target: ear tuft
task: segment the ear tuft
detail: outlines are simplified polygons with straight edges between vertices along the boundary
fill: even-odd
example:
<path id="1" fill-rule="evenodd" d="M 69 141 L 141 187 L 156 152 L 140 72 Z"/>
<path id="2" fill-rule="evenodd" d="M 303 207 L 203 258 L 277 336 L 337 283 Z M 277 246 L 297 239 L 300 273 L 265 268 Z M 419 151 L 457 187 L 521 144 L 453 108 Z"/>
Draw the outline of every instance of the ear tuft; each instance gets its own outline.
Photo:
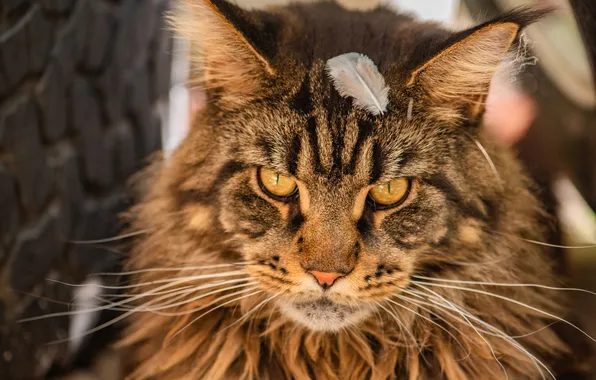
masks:
<path id="1" fill-rule="evenodd" d="M 519 36 L 522 29 L 550 12 L 548 9 L 532 10 L 523 8 L 513 11 L 504 15 L 497 19 L 459 33 L 455 34 L 445 48 L 429 60 L 413 71 L 407 83 L 407 87 L 415 87 L 421 90 L 432 103 L 451 104 L 456 106 L 467 105 L 468 114 L 464 117 L 475 117 L 482 113 L 484 101 L 492 79 L 497 70 L 506 62 L 516 65 L 518 60 L 514 47 L 518 45 Z"/>
<path id="2" fill-rule="evenodd" d="M 251 98 L 259 90 L 263 77 L 275 74 L 274 70 L 265 56 L 253 42 L 259 39 L 259 24 L 252 14 L 224 0 L 179 0 L 170 17 L 170 21 L 173 28 L 179 35 L 191 42 L 191 62 L 198 72 L 193 75 L 193 80 L 206 90 L 217 89 L 220 96 L 225 104 L 240 104 Z"/>

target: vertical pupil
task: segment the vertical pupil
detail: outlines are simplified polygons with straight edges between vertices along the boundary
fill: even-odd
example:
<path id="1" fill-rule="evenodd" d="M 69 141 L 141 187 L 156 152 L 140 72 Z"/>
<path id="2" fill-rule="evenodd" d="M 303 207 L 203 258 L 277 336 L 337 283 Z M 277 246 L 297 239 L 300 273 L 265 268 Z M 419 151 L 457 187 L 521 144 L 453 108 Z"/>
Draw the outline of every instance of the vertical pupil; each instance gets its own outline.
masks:
<path id="1" fill-rule="evenodd" d="M 276 174 L 276 178 L 275 183 L 276 185 L 280 185 L 279 184 L 280 175 L 278 174 Z"/>
<path id="2" fill-rule="evenodd" d="M 388 193 L 391 194 L 391 182 L 390 182 L 387 184 L 388 188 Z"/>

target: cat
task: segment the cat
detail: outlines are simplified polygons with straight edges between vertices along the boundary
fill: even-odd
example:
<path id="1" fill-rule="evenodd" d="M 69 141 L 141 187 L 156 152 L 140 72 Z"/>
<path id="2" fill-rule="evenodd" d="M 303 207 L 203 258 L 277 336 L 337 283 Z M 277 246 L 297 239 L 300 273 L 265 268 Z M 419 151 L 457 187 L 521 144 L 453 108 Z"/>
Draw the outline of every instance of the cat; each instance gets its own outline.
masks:
<path id="1" fill-rule="evenodd" d="M 134 243 L 127 265 L 135 288 L 129 324 L 119 345 L 129 351 L 129 379 L 527 379 L 550 378 L 552 361 L 570 352 L 550 326 L 566 314 L 556 291 L 552 265 L 543 245 L 547 218 L 535 196 L 536 189 L 511 151 L 486 137 L 481 125 L 485 98 L 494 74 L 505 66 L 514 68 L 519 59 L 520 33 L 547 11 L 520 9 L 464 31 L 451 31 L 435 23 L 421 22 L 383 6 L 370 11 L 348 11 L 332 1 L 247 11 L 225 0 L 187 0 L 173 17 L 174 27 L 192 43 L 195 78 L 207 95 L 207 106 L 196 114 L 188 136 L 167 160 L 158 160 L 143 174 L 142 201 L 129 212 L 134 230 L 143 232 Z"/>

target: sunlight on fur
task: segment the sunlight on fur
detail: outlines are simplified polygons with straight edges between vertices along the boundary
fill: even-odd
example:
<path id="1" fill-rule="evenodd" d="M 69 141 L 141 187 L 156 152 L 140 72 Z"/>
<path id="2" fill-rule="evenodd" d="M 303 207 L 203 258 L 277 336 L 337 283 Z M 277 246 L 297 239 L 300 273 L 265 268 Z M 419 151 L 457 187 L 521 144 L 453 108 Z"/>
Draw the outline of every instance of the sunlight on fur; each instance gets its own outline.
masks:
<path id="1" fill-rule="evenodd" d="M 196 114 L 188 136 L 165 163 L 159 158 L 139 177 L 138 188 L 141 200 L 128 214 L 134 236 L 127 265 L 131 284 L 104 288 L 124 293 L 106 296 L 100 308 L 122 312 L 111 324 L 125 319 L 128 325 L 119 345 L 126 353 L 128 379 L 450 379 L 544 379 L 557 377 L 557 363 L 568 361 L 571 353 L 557 332 L 555 322 L 585 333 L 567 317 L 561 294 L 564 289 L 556 278 L 545 241 L 550 220 L 535 197 L 536 189 L 512 153 L 486 136 L 480 123 L 489 86 L 499 68 L 525 62 L 519 33 L 547 12 L 521 9 L 464 31 L 453 32 L 434 23 L 425 23 L 383 7 L 367 11 L 349 11 L 332 2 L 297 4 L 260 11 L 246 11 L 224 0 L 185 0 L 172 15 L 173 27 L 192 44 L 195 83 L 205 91 L 208 106 Z"/>

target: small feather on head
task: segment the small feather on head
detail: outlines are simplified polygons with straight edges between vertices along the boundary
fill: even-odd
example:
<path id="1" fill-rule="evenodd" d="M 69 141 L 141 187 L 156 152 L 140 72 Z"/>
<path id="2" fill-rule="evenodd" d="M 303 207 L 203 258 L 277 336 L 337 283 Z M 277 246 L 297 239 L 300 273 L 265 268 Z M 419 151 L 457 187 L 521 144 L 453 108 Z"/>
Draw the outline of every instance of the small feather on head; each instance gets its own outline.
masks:
<path id="1" fill-rule="evenodd" d="M 327 61 L 326 69 L 329 76 L 333 81 L 335 87 L 341 96 L 353 98 L 353 103 L 355 107 L 365 110 L 376 116 L 382 114 L 386 111 L 388 103 L 388 93 L 389 89 L 386 85 L 384 77 L 381 75 L 373 61 L 367 56 L 357 53 L 348 53 L 332 58 Z"/>

